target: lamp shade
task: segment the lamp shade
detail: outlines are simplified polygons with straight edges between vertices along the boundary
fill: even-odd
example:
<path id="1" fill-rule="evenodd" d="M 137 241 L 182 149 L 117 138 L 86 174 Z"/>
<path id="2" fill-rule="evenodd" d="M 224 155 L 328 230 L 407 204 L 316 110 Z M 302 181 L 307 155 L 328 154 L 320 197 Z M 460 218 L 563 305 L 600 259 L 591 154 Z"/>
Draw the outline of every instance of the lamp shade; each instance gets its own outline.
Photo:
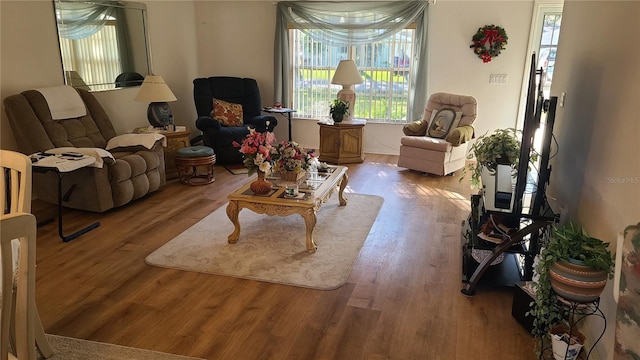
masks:
<path id="1" fill-rule="evenodd" d="M 134 101 L 145 102 L 163 102 L 176 101 L 177 99 L 161 76 L 155 75 L 147 75 L 145 78 L 137 94 L 134 99 Z"/>
<path id="2" fill-rule="evenodd" d="M 363 82 L 360 74 L 356 67 L 355 61 L 351 60 L 341 60 L 332 79 L 331 84 L 349 85 L 360 84 Z"/>

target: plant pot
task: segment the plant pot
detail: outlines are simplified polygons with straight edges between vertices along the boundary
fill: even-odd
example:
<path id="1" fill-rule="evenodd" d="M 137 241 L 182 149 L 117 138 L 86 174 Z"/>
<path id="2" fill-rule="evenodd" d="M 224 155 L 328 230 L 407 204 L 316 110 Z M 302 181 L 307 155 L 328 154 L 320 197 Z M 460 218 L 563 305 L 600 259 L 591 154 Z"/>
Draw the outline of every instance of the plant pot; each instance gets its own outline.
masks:
<path id="1" fill-rule="evenodd" d="M 568 300 L 578 302 L 586 303 L 596 301 L 600 296 L 606 284 L 608 277 L 608 273 L 603 270 L 597 270 L 590 266 L 579 264 L 574 261 L 559 260 L 551 265 L 549 271 L 549 275 L 552 288 L 556 294 Z"/>
<path id="2" fill-rule="evenodd" d="M 570 334 L 570 330 L 565 325 L 559 324 L 552 327 L 549 331 L 549 335 L 551 339 L 553 355 L 555 360 L 576 360 L 585 342 L 585 335 L 574 329 Z"/>
<path id="3" fill-rule="evenodd" d="M 262 171 L 258 171 L 258 178 L 250 184 L 250 188 L 252 192 L 256 195 L 265 195 L 269 193 L 271 191 L 272 187 L 272 183 L 264 179 L 266 174 Z"/>
<path id="4" fill-rule="evenodd" d="M 340 114 L 335 113 L 331 114 L 331 115 L 334 122 L 342 122 L 344 117 L 344 114 Z"/>

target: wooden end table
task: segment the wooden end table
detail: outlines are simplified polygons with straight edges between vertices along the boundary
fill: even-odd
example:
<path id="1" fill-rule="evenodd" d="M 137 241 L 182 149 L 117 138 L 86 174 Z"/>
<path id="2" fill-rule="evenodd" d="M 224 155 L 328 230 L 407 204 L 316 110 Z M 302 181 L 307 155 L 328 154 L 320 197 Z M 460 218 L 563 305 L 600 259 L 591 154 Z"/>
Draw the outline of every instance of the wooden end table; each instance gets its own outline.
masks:
<path id="1" fill-rule="evenodd" d="M 355 119 L 347 122 L 333 123 L 318 122 L 320 142 L 319 151 L 321 161 L 328 162 L 334 164 L 361 163 L 364 161 L 363 144 L 363 139 L 364 127 L 367 121 Z"/>
<path id="2" fill-rule="evenodd" d="M 286 216 L 299 213 L 303 218 L 306 226 L 306 248 L 309 253 L 314 253 L 317 247 L 312 234 L 317 220 L 316 213 L 324 202 L 331 196 L 335 189 L 339 187 L 338 195 L 340 206 L 346 206 L 348 200 L 343 197 L 343 192 L 347 185 L 348 180 L 347 173 L 348 168 L 344 166 L 335 166 L 332 173 L 310 173 L 309 178 L 324 178 L 317 181 L 306 179 L 304 183 L 312 184 L 311 188 L 306 189 L 302 184 L 299 192 L 305 196 L 293 199 L 284 197 L 285 186 L 275 186 L 269 195 L 261 196 L 253 195 L 249 187 L 249 182 L 228 196 L 229 203 L 226 209 L 227 215 L 234 225 L 234 230 L 228 237 L 228 242 L 232 244 L 237 243 L 240 235 L 240 225 L 238 216 L 240 211 L 245 208 L 259 214 Z"/>
<path id="3" fill-rule="evenodd" d="M 188 128 L 183 131 L 160 131 L 167 139 L 167 146 L 164 150 L 165 164 L 166 179 L 174 179 L 179 177 L 178 170 L 176 163 L 176 154 L 179 149 L 190 146 L 190 131 Z"/>

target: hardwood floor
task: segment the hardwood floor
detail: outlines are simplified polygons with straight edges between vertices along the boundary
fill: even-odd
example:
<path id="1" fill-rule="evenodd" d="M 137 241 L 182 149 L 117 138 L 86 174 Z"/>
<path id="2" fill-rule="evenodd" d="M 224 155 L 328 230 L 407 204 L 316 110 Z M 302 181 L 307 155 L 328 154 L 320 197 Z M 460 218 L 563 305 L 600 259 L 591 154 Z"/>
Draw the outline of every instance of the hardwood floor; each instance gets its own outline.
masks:
<path id="1" fill-rule="evenodd" d="M 430 176 L 396 167 L 397 157 L 368 154 L 363 164 L 349 164 L 348 192 L 377 194 L 386 200 L 345 286 L 333 291 L 320 291 L 232 278 L 152 267 L 143 262 L 146 256 L 224 204 L 229 193 L 249 179 L 246 175 L 234 175 L 216 165 L 216 182 L 206 186 L 188 186 L 172 181 L 160 191 L 130 205 L 101 214 L 67 210 L 64 219 L 67 232 L 99 219 L 100 227 L 68 243 L 60 242 L 55 221 L 38 228 L 37 259 L 37 305 L 47 333 L 210 359 L 533 359 L 533 339 L 511 315 L 512 289 L 480 290 L 474 298 L 462 297 L 460 223 L 468 215 L 470 188 L 458 182 L 459 175 L 447 177 Z"/>

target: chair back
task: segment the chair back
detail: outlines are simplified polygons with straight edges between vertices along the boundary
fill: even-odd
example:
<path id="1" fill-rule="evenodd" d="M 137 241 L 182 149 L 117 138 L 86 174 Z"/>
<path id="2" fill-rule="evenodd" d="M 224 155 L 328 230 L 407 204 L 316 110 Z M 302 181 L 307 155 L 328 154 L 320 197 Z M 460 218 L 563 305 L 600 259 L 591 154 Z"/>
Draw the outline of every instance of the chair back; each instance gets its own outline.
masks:
<path id="1" fill-rule="evenodd" d="M 34 325 L 36 321 L 35 307 L 30 305 L 35 303 L 35 258 L 36 224 L 35 216 L 29 213 L 31 208 L 31 182 L 32 168 L 30 159 L 23 154 L 6 150 L 0 150 L 0 183 L 1 189 L 0 202 L 3 206 L 3 211 L 0 215 L 0 264 L 2 284 L 2 306 L 0 312 L 0 360 L 9 359 L 9 341 L 12 328 L 15 327 L 15 346 L 18 359 L 35 359 L 35 336 Z"/>
<path id="2" fill-rule="evenodd" d="M 2 176 L 0 176 L 0 188 L 4 190 L 0 192 L 0 197 L 3 208 L 3 214 L 8 214 L 20 212 L 31 213 L 32 175 L 32 164 L 29 157 L 23 154 L 12 151 L 0 149 L 0 168 L 2 171 Z"/>
<path id="3" fill-rule="evenodd" d="M 244 123 L 261 114 L 261 99 L 258 85 L 256 79 L 220 76 L 205 78 L 198 78 L 193 80 L 194 88 L 194 100 L 198 117 L 203 116 L 210 116 L 213 106 L 213 98 L 232 103 L 241 104 L 243 108 L 243 119 Z"/>
<path id="4" fill-rule="evenodd" d="M 59 147 L 95 147 L 104 149 L 108 141 L 117 135 L 108 116 L 93 94 L 83 89 L 75 89 L 86 107 L 86 115 L 62 119 L 53 119 L 49 105 L 44 95 L 37 90 L 28 90 L 18 94 L 9 96 L 4 99 L 5 111 L 20 150 L 24 155 Z M 67 102 L 66 98 L 59 101 Z"/>
<path id="5" fill-rule="evenodd" d="M 432 111 L 436 111 L 442 108 L 450 108 L 458 112 L 463 112 L 462 116 L 459 122 L 458 126 L 464 126 L 473 124 L 477 116 L 477 102 L 475 98 L 471 96 L 446 93 L 442 92 L 438 92 L 431 95 L 428 100 L 423 116 L 423 121 L 430 122 Z"/>

